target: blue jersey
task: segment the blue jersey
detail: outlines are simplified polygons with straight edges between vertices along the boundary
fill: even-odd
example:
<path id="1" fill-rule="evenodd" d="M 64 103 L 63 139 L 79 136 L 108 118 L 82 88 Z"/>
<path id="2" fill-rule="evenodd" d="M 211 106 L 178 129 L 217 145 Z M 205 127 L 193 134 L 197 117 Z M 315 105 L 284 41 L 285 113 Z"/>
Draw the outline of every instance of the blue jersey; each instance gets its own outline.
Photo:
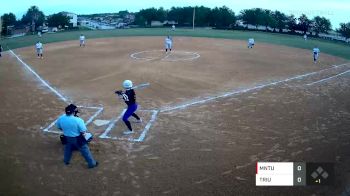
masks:
<path id="1" fill-rule="evenodd" d="M 136 104 L 136 95 L 134 90 L 132 89 L 128 90 L 126 90 L 123 94 L 122 92 L 122 97 L 127 105 L 130 106 Z"/>

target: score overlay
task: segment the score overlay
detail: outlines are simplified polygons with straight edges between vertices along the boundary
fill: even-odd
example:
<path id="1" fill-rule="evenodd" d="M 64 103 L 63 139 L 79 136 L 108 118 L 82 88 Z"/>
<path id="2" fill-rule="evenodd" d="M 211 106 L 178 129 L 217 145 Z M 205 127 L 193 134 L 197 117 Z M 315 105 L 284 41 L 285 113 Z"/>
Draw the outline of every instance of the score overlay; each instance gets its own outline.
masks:
<path id="1" fill-rule="evenodd" d="M 332 185 L 334 181 L 334 163 L 317 163 L 295 162 L 257 162 L 256 167 L 256 186 L 296 186 L 319 185 Z"/>

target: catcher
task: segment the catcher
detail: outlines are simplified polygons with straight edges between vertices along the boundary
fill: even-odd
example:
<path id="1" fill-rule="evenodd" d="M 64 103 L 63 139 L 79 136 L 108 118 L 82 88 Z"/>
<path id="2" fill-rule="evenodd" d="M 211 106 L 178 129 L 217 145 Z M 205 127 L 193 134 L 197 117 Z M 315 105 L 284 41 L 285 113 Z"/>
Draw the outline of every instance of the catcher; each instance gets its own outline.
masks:
<path id="1" fill-rule="evenodd" d="M 121 91 L 115 91 L 115 92 L 118 96 L 124 100 L 127 105 L 128 106 L 126 111 L 123 116 L 123 120 L 126 125 L 128 129 L 128 131 L 125 131 L 124 134 L 130 134 L 134 133 L 132 129 L 130 121 L 127 119 L 131 116 L 133 116 L 137 121 L 135 122 L 139 123 L 143 122 L 142 121 L 140 117 L 135 113 L 138 107 L 137 103 L 136 102 L 136 95 L 134 90 L 132 81 L 128 80 L 125 80 L 123 83 L 123 87 L 125 90 L 126 91 L 119 90 Z"/>

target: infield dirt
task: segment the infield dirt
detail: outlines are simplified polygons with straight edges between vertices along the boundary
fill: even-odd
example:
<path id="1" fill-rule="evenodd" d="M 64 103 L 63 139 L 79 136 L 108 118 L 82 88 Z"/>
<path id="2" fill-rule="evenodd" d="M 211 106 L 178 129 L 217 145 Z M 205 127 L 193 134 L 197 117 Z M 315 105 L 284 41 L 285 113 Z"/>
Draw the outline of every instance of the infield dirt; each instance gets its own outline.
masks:
<path id="1" fill-rule="evenodd" d="M 87 171 L 84 160 L 76 153 L 70 166 L 65 166 L 62 161 L 63 156 L 62 147 L 56 135 L 44 134 L 41 129 L 54 120 L 63 110 L 65 104 L 43 86 L 7 52 L 0 60 L 0 78 L 1 102 L 5 104 L 1 108 L 0 167 L 1 174 L 0 193 L 10 195 L 163 195 L 329 195 L 341 193 L 349 182 L 350 111 L 350 79 L 347 75 L 313 86 L 304 85 L 350 69 L 348 65 L 309 77 L 302 80 L 293 81 L 251 92 L 212 101 L 181 110 L 158 114 L 158 118 L 151 128 L 143 143 L 133 143 L 95 138 L 90 146 L 94 155 L 100 162 L 100 167 Z M 44 60 L 36 59 L 34 47 L 22 48 L 14 51 L 50 84 L 79 105 L 103 105 L 105 110 L 97 119 L 109 120 L 118 116 L 125 106 L 114 94 L 114 90 L 120 89 L 122 80 L 131 79 L 135 83 L 151 82 L 151 87 L 137 91 L 137 99 L 142 109 L 162 109 L 230 91 L 247 88 L 327 68 L 347 61 L 323 53 L 318 64 L 313 64 L 311 51 L 258 43 L 254 49 L 247 49 L 245 41 L 180 37 L 174 38 L 174 51 L 186 51 L 201 54 L 198 59 L 184 61 L 177 57 L 178 61 L 162 61 L 167 54 L 160 51 L 147 61 L 134 59 L 129 56 L 135 52 L 161 50 L 163 46 L 163 37 L 129 37 L 121 38 L 87 40 L 86 48 L 80 48 L 78 42 L 63 42 L 44 45 Z M 336 163 L 337 179 L 336 185 L 332 187 L 272 188 L 255 187 L 255 165 L 257 161 L 324 161 Z M 99 128 L 92 125 L 88 127 L 97 135 L 106 127 Z M 112 134 L 117 134 L 125 128 L 121 124 Z"/>

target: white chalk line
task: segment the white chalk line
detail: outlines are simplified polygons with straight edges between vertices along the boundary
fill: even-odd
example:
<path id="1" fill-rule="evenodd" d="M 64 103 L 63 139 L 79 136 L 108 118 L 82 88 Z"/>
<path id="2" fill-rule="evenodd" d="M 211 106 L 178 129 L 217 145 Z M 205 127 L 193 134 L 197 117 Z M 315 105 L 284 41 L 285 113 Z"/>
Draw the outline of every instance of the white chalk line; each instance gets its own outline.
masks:
<path id="1" fill-rule="evenodd" d="M 336 75 L 326 78 L 320 80 L 307 84 L 307 86 L 311 86 L 312 85 L 321 83 L 332 79 L 340 76 L 350 72 L 350 70 L 346 70 L 348 71 L 345 71 Z"/>
<path id="2" fill-rule="evenodd" d="M 39 81 L 40 81 L 53 92 L 62 100 L 67 103 L 69 103 L 68 99 L 65 97 L 59 92 L 50 85 L 43 79 L 27 64 L 20 58 L 11 50 L 8 50 L 12 53 L 11 54 L 15 56 L 20 63 L 21 61 L 21 64 L 27 68 L 30 72 L 36 76 Z"/>
<path id="3" fill-rule="evenodd" d="M 99 138 L 104 139 L 118 140 L 122 141 L 139 142 L 143 142 L 150 128 L 155 121 L 158 113 L 160 111 L 156 110 L 139 110 L 141 111 L 152 112 L 152 115 L 150 120 L 142 131 L 139 137 L 135 139 L 135 138 L 116 137 L 114 137 L 108 136 L 108 135 L 113 128 L 117 125 L 117 123 L 122 117 L 126 111 L 126 109 L 124 109 L 118 117 L 112 121 L 103 134 L 100 135 Z"/>
<path id="4" fill-rule="evenodd" d="M 18 61 L 27 69 L 41 82 L 55 94 L 63 101 L 67 104 L 71 102 L 64 96 L 54 88 L 47 82 L 38 74 L 26 63 L 16 54 L 10 49 L 9 52 L 14 56 L 15 56 Z M 84 106 L 78 106 L 80 107 L 92 109 L 97 109 L 98 111 L 91 117 L 88 120 L 85 124 L 88 125 L 92 122 L 94 118 L 95 118 L 103 111 L 103 107 Z M 57 121 L 57 119 L 53 122 L 47 127 L 43 129 L 44 132 L 48 132 L 60 134 L 62 132 L 54 131 L 50 131 L 49 129 L 53 127 Z"/>
<path id="5" fill-rule="evenodd" d="M 140 142 L 144 141 L 145 138 L 150 128 L 155 121 L 158 113 L 160 111 L 154 110 L 152 110 L 153 113 L 151 119 L 147 124 L 141 134 L 139 138 L 134 141 L 136 142 Z"/>
<path id="6" fill-rule="evenodd" d="M 195 101 L 189 103 L 177 105 L 178 106 L 168 107 L 160 110 L 160 112 L 167 112 L 175 110 L 183 109 L 194 105 L 201 104 L 214 100 L 227 97 L 234 95 L 237 95 L 261 89 L 267 87 L 276 85 L 282 83 L 298 79 L 304 78 L 308 76 L 314 75 L 319 73 L 333 69 L 335 69 L 342 66 L 348 65 L 350 63 L 344 63 L 346 64 L 337 65 L 333 66 L 330 68 L 325 69 L 296 76 L 282 80 L 266 84 L 261 84 L 257 86 L 240 90 L 225 93 L 220 95 L 209 97 L 206 98 L 201 100 Z"/>
<path id="7" fill-rule="evenodd" d="M 86 127 L 87 126 L 92 122 L 94 118 L 95 118 L 105 109 L 102 107 L 91 107 L 77 106 L 81 108 L 95 109 L 97 110 L 85 123 Z M 44 132 L 54 133 L 58 134 L 62 134 L 62 132 L 60 131 L 52 131 L 50 130 L 56 123 L 58 119 L 61 115 L 53 121 L 50 125 L 43 129 Z"/>
<path id="8" fill-rule="evenodd" d="M 165 52 L 162 50 L 144 50 L 146 51 L 136 52 L 131 54 L 130 57 L 137 60 L 142 60 L 149 61 L 158 59 L 162 61 L 169 61 L 173 62 L 178 61 L 190 61 L 196 59 L 200 57 L 200 54 L 196 52 L 182 51 L 172 51 L 166 54 L 166 56 L 162 58 L 160 57 L 138 57 L 136 56 L 144 53 L 159 52 Z M 186 58 L 173 59 L 169 59 L 167 58 L 173 54 L 177 54 L 175 53 L 179 54 L 183 54 L 192 55 L 192 57 Z"/>
<path id="9" fill-rule="evenodd" d="M 105 132 L 100 135 L 99 138 L 105 139 L 107 138 L 111 138 L 108 136 L 109 132 L 113 129 L 112 128 L 116 126 L 117 121 L 119 121 L 122 117 L 126 111 L 126 109 L 124 109 L 118 117 L 110 122 L 109 126 L 106 128 Z"/>

